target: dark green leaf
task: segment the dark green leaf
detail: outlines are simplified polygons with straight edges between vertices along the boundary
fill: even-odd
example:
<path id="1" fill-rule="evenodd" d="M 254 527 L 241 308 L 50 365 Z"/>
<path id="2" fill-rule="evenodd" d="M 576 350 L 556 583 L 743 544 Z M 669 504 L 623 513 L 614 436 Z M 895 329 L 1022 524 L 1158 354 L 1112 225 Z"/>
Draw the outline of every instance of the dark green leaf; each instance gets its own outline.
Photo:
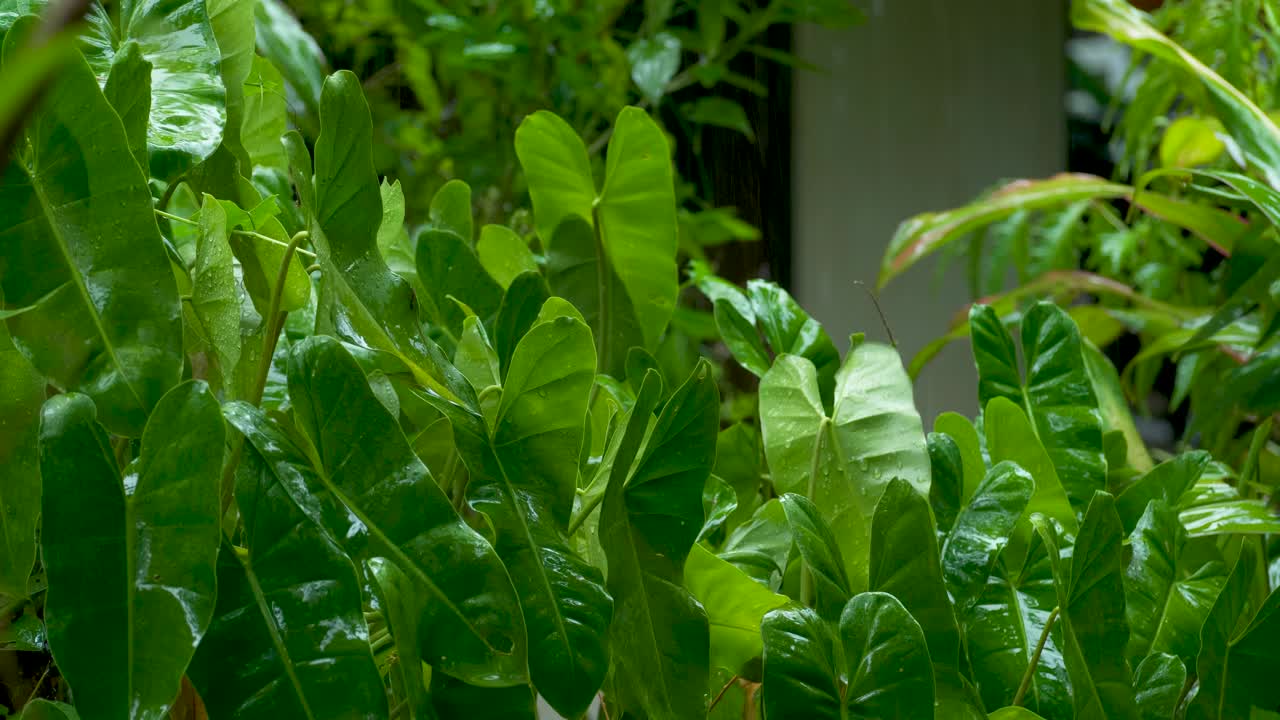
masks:
<path id="1" fill-rule="evenodd" d="M 750 280 L 747 285 L 747 292 L 756 318 L 775 355 L 789 354 L 804 357 L 813 363 L 817 371 L 818 384 L 824 407 L 831 408 L 837 370 L 840 365 L 839 354 L 825 329 L 813 318 L 784 290 L 774 283 L 761 280 Z M 855 346 L 849 353 L 855 354 L 859 348 Z M 853 343 L 861 345 L 861 339 Z"/>
<path id="2" fill-rule="evenodd" d="M 927 446 L 930 458 L 931 478 L 929 498 L 933 513 L 938 525 L 938 533 L 942 537 L 949 533 L 954 524 L 963 501 L 964 487 L 964 474 L 963 461 L 959 448 L 953 439 L 944 433 L 933 432 L 927 435 Z"/>
<path id="3" fill-rule="evenodd" d="M 1026 366 L 1025 375 L 1020 372 L 1015 347 L 995 311 L 988 306 L 976 305 L 970 311 L 970 325 L 974 355 L 979 374 L 979 401 L 984 408 L 994 397 L 1006 398 L 1026 411 L 1040 443 L 1047 451 L 1074 509 L 1082 511 L 1096 490 L 1106 489 L 1107 468 L 1102 443 L 1102 424 L 1097 401 L 1084 360 L 1081 335 L 1069 315 L 1052 303 L 1042 302 L 1033 306 L 1022 318 L 1021 344 Z M 1041 482 L 1033 467 L 1024 465 Z"/>
<path id="4" fill-rule="evenodd" d="M 314 447 L 315 471 L 324 490 L 348 511 L 344 517 L 330 517 L 350 553 L 367 544 L 369 555 L 385 557 L 406 573 L 423 595 L 430 597 L 421 622 L 424 661 L 459 677 L 483 679 L 492 684 L 524 679 L 525 632 L 516 594 L 500 560 L 487 542 L 461 520 L 402 434 L 395 419 L 376 399 L 354 359 L 335 339 L 317 336 L 294 346 L 289 363 L 289 391 L 298 425 Z"/>
<path id="5" fill-rule="evenodd" d="M 756 581 L 774 590 L 778 589 L 787 566 L 793 543 L 793 538 L 780 501 L 775 498 L 760 506 L 751 518 L 732 532 L 724 544 L 720 557 L 742 570 Z"/>
<path id="6" fill-rule="evenodd" d="M 962 508 L 942 550 L 942 566 L 947 585 L 959 617 L 967 617 L 972 605 L 982 593 L 1015 526 L 1024 513 L 1033 493 L 1034 482 L 1030 474 L 1013 462 L 1005 461 L 993 467 L 970 501 Z"/>
<path id="7" fill-rule="evenodd" d="M 613 609 L 600 572 L 571 550 L 567 536 L 577 479 L 577 463 L 595 369 L 595 353 L 589 328 L 565 301 L 555 298 L 547 301 L 533 326 L 517 345 L 503 383 L 501 397 L 490 423 L 479 406 L 436 405 L 451 421 L 458 449 L 471 475 L 466 491 L 471 506 L 490 520 L 496 532 L 495 548 L 510 572 L 521 601 L 530 638 L 529 663 L 532 680 L 539 693 L 562 715 L 575 716 L 584 712 L 609 671 L 608 628 Z"/>
<path id="8" fill-rule="evenodd" d="M 608 559 L 608 588 L 616 603 L 612 635 L 614 676 L 623 680 L 616 685 L 619 707 L 659 717 L 683 717 L 705 714 L 708 693 L 709 635 L 707 614 L 683 586 L 686 558 L 703 524 L 701 491 L 714 461 L 719 409 L 718 391 L 708 362 L 701 361 L 690 378 L 668 399 L 646 439 L 645 432 L 662 386 L 655 372 L 648 373 L 622 438 L 601 507 L 600 538 Z M 631 682 L 625 679 L 645 677 L 647 682 Z"/>
<path id="9" fill-rule="evenodd" d="M 461 300 L 483 319 L 491 318 L 498 310 L 503 297 L 503 290 L 484 269 L 468 241 L 449 230 L 431 229 L 419 234 L 416 240 L 417 252 L 416 260 L 417 276 L 429 295 L 420 299 L 433 315 L 433 322 L 446 327 L 453 338 L 460 337 L 462 323 L 465 316 L 453 299 Z"/>
<path id="10" fill-rule="evenodd" d="M 372 558 L 366 562 L 366 569 L 387 621 L 388 628 L 394 640 L 400 675 L 403 683 L 403 699 L 407 701 L 409 714 L 412 720 L 431 720 L 433 716 L 425 681 L 424 664 L 418 649 L 421 642 L 418 630 L 418 622 L 423 613 L 422 598 L 416 591 L 408 577 L 393 563 L 383 558 Z"/>
<path id="11" fill-rule="evenodd" d="M 534 323 L 542 307 L 551 295 L 546 282 L 538 272 L 526 272 L 516 276 L 504 294 L 494 323 L 494 346 L 500 362 L 500 367 L 504 376 L 509 366 L 517 345 Z"/>
<path id="12" fill-rule="evenodd" d="M 750 141 L 754 142 L 755 134 L 745 111 L 740 104 L 727 98 L 716 96 L 707 96 L 699 99 L 683 108 L 689 121 L 697 124 L 718 126 L 739 132 Z"/>
<path id="13" fill-rule="evenodd" d="M 235 718 L 267 720 L 271 718 L 360 718 L 371 720 L 387 717 L 386 700 L 369 647 L 368 630 L 361 612 L 360 584 L 350 560 L 322 526 L 320 508 L 310 489 L 315 476 L 293 443 L 267 423 L 260 410 L 243 403 L 231 403 L 224 410 L 228 421 L 248 435 L 235 490 L 244 525 L 245 550 L 224 541 L 218 560 L 218 596 L 214 619 L 188 671 L 212 719 Z"/>
<path id="14" fill-rule="evenodd" d="M 1133 531 L 1151 501 L 1156 500 L 1175 508 L 1184 496 L 1196 483 L 1212 459 L 1208 453 L 1203 451 L 1190 451 L 1179 455 L 1153 468 L 1135 481 L 1119 495 L 1115 504 L 1127 534 Z"/>
<path id="15" fill-rule="evenodd" d="M 143 56 L 137 43 L 129 40 L 121 48 L 112 61 L 103 90 L 105 96 L 112 107 L 121 118 L 130 149 L 144 174 L 149 172 L 149 155 L 147 137 L 150 116 L 152 64 Z"/>
<path id="16" fill-rule="evenodd" d="M 1173 717 L 1178 703 L 1183 693 L 1187 677 L 1187 669 L 1183 662 L 1175 656 L 1162 653 L 1155 653 L 1146 657 L 1137 667 L 1134 674 L 1135 699 L 1142 720 L 1167 720 Z"/>
<path id="17" fill-rule="evenodd" d="M 6 551 L 0 555 L 0 595 L 23 597 L 27 596 L 28 580 L 36 558 L 36 531 L 41 502 L 41 486 L 39 458 L 37 446 L 40 409 L 45 400 L 45 380 L 13 346 L 3 325 L 0 321 L 0 428 L 4 428 L 0 435 L 0 540 Z"/>
<path id="18" fill-rule="evenodd" d="M 787 492 L 780 499 L 797 548 L 806 565 L 806 572 L 811 574 L 815 587 L 815 602 L 819 615 L 828 621 L 835 622 L 853 594 L 845 569 L 846 565 L 836 539 L 831 530 L 823 520 L 817 507 L 804 496 Z"/>
<path id="19" fill-rule="evenodd" d="M 758 377 L 762 377 L 767 373 L 771 363 L 759 333 L 754 325 L 754 312 L 750 319 L 744 317 L 735 304 L 723 297 L 714 301 L 714 317 L 719 332 L 725 344 L 739 364 Z"/>
<path id="20" fill-rule="evenodd" d="M 98 404 L 100 421 L 113 433 L 137 438 L 151 409 L 179 377 L 182 365 L 182 331 L 177 290 L 155 220 L 145 178 L 132 157 L 121 121 L 108 104 L 87 64 L 77 57 L 68 63 L 49 89 L 41 109 L 26 124 L 27 151 L 8 164 L 4 178 L 6 212 L 0 219 L 0 260 L 5 309 L 32 307 L 6 320 L 15 344 L 56 387 L 89 393 Z M 6 65 L 18 61 L 10 56 L 15 30 L 6 35 Z"/>
<path id="21" fill-rule="evenodd" d="M 41 553 L 50 587 L 44 609 L 50 646 L 60 672 L 75 693 L 77 707 L 89 717 L 113 718 L 162 717 L 178 691 L 182 677 L 213 615 L 219 515 L 218 482 L 225 433 L 217 402 L 204 382 L 193 381 L 176 386 L 159 401 L 143 433 L 141 454 L 121 474 L 105 432 L 96 422 L 94 403 L 86 396 L 74 393 L 51 397 L 41 412 L 40 449 L 43 484 Z"/>
<path id="22" fill-rule="evenodd" d="M 934 421 L 934 431 L 948 435 L 956 444 L 961 454 L 963 473 L 963 485 L 962 502 L 968 502 L 987 474 L 987 465 L 984 459 L 984 453 L 978 433 L 973 423 L 966 417 L 954 412 L 943 412 Z"/>
<path id="23" fill-rule="evenodd" d="M 22 720 L 79 720 L 79 716 L 74 707 L 63 703 L 37 698 L 27 704 L 21 716 Z"/>
<path id="24" fill-rule="evenodd" d="M 241 301 L 235 275 L 234 260 L 228 240 L 227 215 L 222 206 L 211 196 L 206 193 L 199 217 L 199 233 L 197 237 L 195 262 L 191 269 L 192 289 L 191 305 L 199 324 L 201 339 L 215 355 L 222 377 L 229 378 L 239 363 L 241 352 Z"/>
<path id="25" fill-rule="evenodd" d="M 730 532 L 749 519 L 761 502 L 761 468 L 762 456 L 759 433 L 754 426 L 743 423 L 737 423 L 721 431 L 717 440 L 717 455 L 713 473 L 733 487 L 737 498 L 736 507 L 725 524 Z"/>

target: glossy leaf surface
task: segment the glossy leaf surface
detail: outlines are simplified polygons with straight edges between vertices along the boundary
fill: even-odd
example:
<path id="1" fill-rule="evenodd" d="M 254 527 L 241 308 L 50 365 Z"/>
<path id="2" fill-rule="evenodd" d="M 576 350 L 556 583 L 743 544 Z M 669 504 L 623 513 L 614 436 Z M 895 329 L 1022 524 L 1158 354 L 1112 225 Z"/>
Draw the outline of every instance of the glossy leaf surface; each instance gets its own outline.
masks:
<path id="1" fill-rule="evenodd" d="M 832 622 L 836 621 L 853 594 L 845 568 L 845 563 L 836 539 L 815 505 L 802 495 L 787 492 L 780 500 L 797 549 L 805 563 L 805 571 L 811 575 L 815 589 L 815 604 L 820 616 Z"/>
<path id="2" fill-rule="evenodd" d="M 0 557 L 0 594 L 12 597 L 27 596 L 28 579 L 36 559 L 37 540 L 36 533 L 41 501 L 40 461 L 37 447 L 40 412 L 45 399 L 45 382 L 28 360 L 14 348 L 0 321 L 0 543 L 4 544 Z"/>
<path id="3" fill-rule="evenodd" d="M 734 566 L 696 543 L 691 549 L 686 566 L 686 587 L 706 611 L 710 629 L 710 662 L 712 668 L 723 668 L 736 673 L 742 670 L 747 663 L 761 654 L 761 622 L 766 613 L 787 603 L 789 598 L 771 591 Z"/>
<path id="4" fill-rule="evenodd" d="M 942 570 L 958 616 L 965 617 L 996 569 L 996 564 L 1016 524 L 1023 516 L 1033 492 L 1034 481 L 1030 475 L 1015 463 L 1004 461 L 993 467 L 970 501 L 960 512 L 942 549 L 941 558 Z"/>

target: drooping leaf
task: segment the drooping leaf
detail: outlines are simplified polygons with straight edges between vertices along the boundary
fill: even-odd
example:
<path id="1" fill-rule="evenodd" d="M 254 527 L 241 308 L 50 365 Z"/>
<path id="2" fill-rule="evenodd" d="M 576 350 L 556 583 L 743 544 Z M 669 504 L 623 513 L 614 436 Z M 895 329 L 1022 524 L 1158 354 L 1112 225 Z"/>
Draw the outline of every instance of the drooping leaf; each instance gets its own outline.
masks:
<path id="1" fill-rule="evenodd" d="M 810 574 L 814 587 L 814 600 L 818 613 L 826 620 L 835 622 L 853 594 L 846 571 L 846 566 L 836 539 L 815 505 L 804 496 L 793 493 L 785 493 L 780 499 L 797 548 L 806 565 L 804 572 Z"/>
<path id="2" fill-rule="evenodd" d="M 547 301 L 533 326 L 515 348 L 492 422 L 488 422 L 481 407 L 437 403 L 452 425 L 456 444 L 471 476 L 466 493 L 472 508 L 486 515 L 496 530 L 495 548 L 510 573 L 519 595 L 530 637 L 529 666 L 534 686 L 553 708 L 567 717 L 582 714 L 603 682 L 609 665 L 608 630 L 613 608 L 599 572 L 570 548 L 568 534 L 588 400 L 595 372 L 595 353 L 590 330 L 569 304 L 555 297 Z"/>
<path id="3" fill-rule="evenodd" d="M 685 584 L 689 591 L 706 611 L 710 629 L 710 662 L 712 668 L 723 668 L 735 673 L 740 672 L 748 662 L 760 655 L 762 651 L 760 625 L 766 613 L 787 603 L 789 598 L 773 592 L 752 579 L 741 570 L 710 552 L 696 543 L 692 548 L 685 569 Z"/>
<path id="4" fill-rule="evenodd" d="M 817 371 L 808 359 L 787 355 L 779 356 L 759 387 L 764 446 L 777 492 L 803 494 L 816 504 L 837 537 L 854 593 L 866 587 L 871 519 L 881 492 L 893 477 L 905 479 L 920 492 L 927 493 L 930 468 L 921 421 L 912 403 L 911 387 L 895 351 L 889 346 L 863 342 L 852 349 L 837 374 L 833 415 L 828 416 L 820 398 Z"/>
<path id="5" fill-rule="evenodd" d="M 96 421 L 94 403 L 85 395 L 71 393 L 52 397 L 42 409 L 40 432 L 41 471 L 43 482 L 41 554 L 50 587 L 44 609 L 50 647 L 61 674 L 73 689 L 78 709 L 90 718 L 163 718 L 214 612 L 215 568 L 219 537 L 218 479 L 222 463 L 224 431 L 216 400 L 205 383 L 191 380 L 174 388 L 159 401 L 144 431 L 140 456 L 120 472 L 106 434 Z"/>
<path id="6" fill-rule="evenodd" d="M 228 422 L 249 434 L 234 488 L 245 528 L 243 550 L 224 541 L 218 560 L 218 595 L 214 618 L 188 672 L 212 720 L 227 718 L 362 718 L 368 720 L 386 717 L 387 703 L 369 645 L 368 630 L 361 612 L 360 584 L 353 565 L 321 523 L 321 510 L 308 484 L 314 477 L 292 442 L 282 434 L 269 432 L 260 411 L 244 403 L 231 403 L 224 410 Z"/>
<path id="7" fill-rule="evenodd" d="M 25 140 L 28 149 L 6 165 L 0 208 L 0 273 L 5 309 L 31 308 L 6 320 L 15 345 L 54 386 L 88 393 L 98 405 L 100 421 L 114 434 L 139 437 L 149 412 L 179 377 L 182 365 L 182 331 L 177 291 L 153 213 L 146 181 L 130 151 L 121 121 L 108 104 L 83 58 L 69 61 L 49 89 L 40 110 L 26 123 Z M 11 54 L 21 23 L 5 35 L 5 64 L 19 61 Z"/>
<path id="8" fill-rule="evenodd" d="M 241 348 L 241 300 L 236 282 L 233 255 L 228 240 L 227 215 L 222 206 L 211 196 L 206 194 L 201 208 L 196 246 L 196 259 L 191 271 L 193 285 L 191 303 L 203 335 L 202 339 L 216 355 L 219 369 L 225 378 L 232 375 L 240 360 Z"/>
<path id="9" fill-rule="evenodd" d="M 636 344 L 654 350 L 674 311 L 677 289 L 676 253 L 678 234 L 673 175 L 666 138 L 656 123 L 639 108 L 626 108 L 617 116 L 608 149 L 604 183 L 597 192 L 584 144 L 567 123 L 547 111 L 527 116 L 516 133 L 516 150 L 528 180 L 538 234 L 547 253 L 552 289 L 579 307 L 595 335 L 601 371 L 621 376 L 627 350 Z"/>
<path id="10" fill-rule="evenodd" d="M 315 147 L 314 206 L 311 210 L 311 235 L 322 269 L 320 286 L 322 315 L 321 329 L 331 328 L 349 342 L 392 353 L 409 367 L 417 381 L 448 399 L 455 398 L 439 368 L 440 353 L 422 333 L 410 285 L 390 271 L 380 254 L 376 238 L 382 215 L 381 195 L 372 157 L 372 119 L 355 74 L 343 70 L 325 80 L 321 106 L 321 132 Z M 300 186 L 310 184 L 305 176 L 294 181 Z M 306 168 L 294 167 L 294 171 L 306 175 Z"/>
<path id="11" fill-rule="evenodd" d="M 298 425 L 314 447 L 314 471 L 323 490 L 345 509 L 345 516 L 330 515 L 329 524 L 351 553 L 359 555 L 362 545 L 371 556 L 385 557 L 402 570 L 424 596 L 430 597 L 421 622 L 422 658 L 437 668 L 463 678 L 497 684 L 524 680 L 525 631 L 516 594 L 497 554 L 483 538 L 463 522 L 403 436 L 395 419 L 377 400 L 355 360 L 335 339 L 316 335 L 293 347 L 289 364 L 289 392 Z"/>
<path id="12" fill-rule="evenodd" d="M 1065 665 L 1071 682 L 1076 718 L 1137 718 L 1131 669 L 1124 656 L 1130 633 L 1126 617 L 1122 561 L 1123 530 L 1112 495 L 1099 491 L 1089 503 L 1069 560 L 1061 558 L 1056 532 L 1042 515 L 1032 520 L 1047 549 L 1057 591 Z"/>
<path id="13" fill-rule="evenodd" d="M 643 683 L 623 681 L 616 684 L 618 706 L 666 718 L 705 714 L 708 694 L 709 632 L 706 612 L 683 586 L 685 561 L 703 524 L 702 489 L 714 461 L 719 409 L 718 391 L 709 365 L 704 359 L 664 405 L 646 439 L 645 431 L 662 388 L 656 372 L 649 371 L 623 434 L 601 507 L 600 538 L 608 560 L 607 586 L 616 603 L 611 635 L 615 678 L 649 678 Z"/>
<path id="14" fill-rule="evenodd" d="M 1134 672 L 1135 700 L 1142 720 L 1166 720 L 1173 717 L 1178 703 L 1183 693 L 1187 677 L 1187 669 L 1185 664 L 1175 656 L 1163 653 L 1153 653 L 1139 663 Z"/>
<path id="15" fill-rule="evenodd" d="M 885 593 L 867 592 L 854 597 L 842 611 L 837 634 L 811 610 L 784 608 L 767 613 L 762 628 L 764 651 L 763 709 L 766 718 L 841 718 L 933 717 L 934 690 L 928 650 L 920 627 L 896 599 Z"/>
<path id="16" fill-rule="evenodd" d="M 984 408 L 994 397 L 1006 398 L 1026 412 L 1037 437 L 1052 461 L 1062 485 L 1076 511 L 1082 511 L 1096 490 L 1105 490 L 1107 469 L 1102 443 L 1102 424 L 1097 401 L 1085 363 L 1079 331 L 1069 316 L 1054 304 L 1043 301 L 1033 306 L 1023 317 L 1021 332 L 1022 353 L 1025 359 L 1025 373 L 1020 371 L 1015 346 L 995 311 L 988 306 L 976 305 L 969 311 L 973 350 L 979 374 L 979 401 Z M 1038 482 L 1042 482 L 1033 468 L 1025 464 Z"/>
<path id="17" fill-rule="evenodd" d="M 129 41 L 136 42 L 142 56 L 152 65 L 150 115 L 147 131 L 150 175 L 168 183 L 213 154 L 222 141 L 227 121 L 227 94 L 221 71 L 222 60 L 204 0 L 158 0 L 151 2 L 132 0 L 120 6 L 118 17 L 109 16 L 100 6 L 90 12 L 91 30 L 85 47 L 89 63 L 99 78 L 106 78 L 117 53 Z"/>
<path id="18" fill-rule="evenodd" d="M 1191 553 L 1186 553 L 1187 535 L 1174 510 L 1161 500 L 1155 499 L 1148 504 L 1131 537 L 1132 554 L 1125 571 L 1125 594 L 1128 623 L 1131 629 L 1127 657 L 1134 666 L 1150 653 L 1174 654 L 1190 666 L 1198 654 L 1201 628 L 1223 581 L 1221 570 L 1215 567 L 1199 568 L 1191 566 Z"/>
<path id="19" fill-rule="evenodd" d="M 959 665 L 960 638 L 957 623 L 943 578 L 936 536 L 927 500 L 907 481 L 895 477 L 886 487 L 876 507 L 872 522 L 869 582 L 870 590 L 893 595 L 920 625 L 927 643 L 938 693 L 946 689 L 948 696 L 958 695 L 962 686 Z"/>
<path id="20" fill-rule="evenodd" d="M 14 346 L 0 320 L 0 541 L 5 549 L 0 555 L 0 595 L 18 598 L 27 596 L 29 578 L 36 558 L 37 542 L 36 532 L 41 502 L 40 460 L 37 447 L 40 409 L 45 400 L 45 380 Z"/>
<path id="21" fill-rule="evenodd" d="M 1034 481 L 1030 475 L 1014 462 L 1004 461 L 993 467 L 971 499 L 960 511 L 942 549 L 941 558 L 943 573 L 958 616 L 964 619 L 987 584 L 1015 526 L 1023 516 L 1033 493 Z"/>

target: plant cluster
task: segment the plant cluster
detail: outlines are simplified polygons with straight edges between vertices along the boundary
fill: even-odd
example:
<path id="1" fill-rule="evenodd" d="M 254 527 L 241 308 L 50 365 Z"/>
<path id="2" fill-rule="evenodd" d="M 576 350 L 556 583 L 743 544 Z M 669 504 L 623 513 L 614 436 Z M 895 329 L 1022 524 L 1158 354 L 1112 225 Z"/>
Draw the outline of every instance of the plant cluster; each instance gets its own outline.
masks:
<path id="1" fill-rule="evenodd" d="M 1268 480 L 1248 492 L 1271 494 L 1280 475 L 1280 448 L 1271 418 L 1280 408 L 1280 235 L 1280 131 L 1274 69 L 1280 44 L 1280 7 L 1269 1 L 1192 0 L 1167 4 L 1154 19 L 1121 0 L 1074 0 L 1071 15 L 1077 29 L 1106 35 L 1135 53 L 1129 72 L 1113 92 L 1115 179 L 1076 174 L 1012 182 L 965 207 L 913 217 L 900 226 L 884 257 L 879 283 L 883 286 L 926 256 L 940 250 L 967 252 L 974 296 L 998 308 L 1005 321 L 1015 321 L 1026 302 L 1047 296 L 1067 305 L 1090 342 L 1122 360 L 1125 395 L 1144 411 L 1187 414 L 1178 446 L 1201 445 L 1237 468 L 1256 454 Z M 950 332 L 920 353 L 911 363 L 913 376 L 945 344 L 968 334 L 963 317 L 957 317 Z"/>
<path id="2" fill-rule="evenodd" d="M 0 0 L 0 72 L 16 81 L 0 100 L 0 119 L 15 120 L 0 196 L 0 642 L 22 661 L 0 667 L 10 709 L 26 718 L 414 718 L 534 718 L 539 699 L 564 717 L 733 718 L 1266 718 L 1280 703 L 1280 558 L 1266 539 L 1280 524 L 1251 488 L 1264 448 L 1258 443 L 1239 471 L 1197 450 L 1154 464 L 1135 431 L 1115 370 L 1057 305 L 1033 304 L 1012 336 L 995 308 L 977 305 L 968 316 L 983 412 L 974 420 L 946 413 L 926 435 L 897 351 L 855 335 L 843 359 L 826 331 L 777 285 L 757 279 L 740 288 L 695 263 L 686 279 L 712 302 L 711 333 L 760 384 L 754 412 L 726 411 L 718 366 L 670 347 L 681 318 L 678 199 L 667 135 L 642 108 L 622 108 L 611 127 L 602 173 L 594 172 L 586 143 L 563 118 L 541 111 L 523 118 L 513 138 L 532 201 L 532 229 L 475 222 L 469 186 L 450 181 L 434 193 L 423 228 L 406 228 L 403 190 L 375 172 L 373 120 L 357 76 L 344 70 L 323 80 L 314 144 L 288 126 L 283 73 L 256 52 L 253 0 L 163 0 L 92 11 L 83 36 L 34 0 Z"/>

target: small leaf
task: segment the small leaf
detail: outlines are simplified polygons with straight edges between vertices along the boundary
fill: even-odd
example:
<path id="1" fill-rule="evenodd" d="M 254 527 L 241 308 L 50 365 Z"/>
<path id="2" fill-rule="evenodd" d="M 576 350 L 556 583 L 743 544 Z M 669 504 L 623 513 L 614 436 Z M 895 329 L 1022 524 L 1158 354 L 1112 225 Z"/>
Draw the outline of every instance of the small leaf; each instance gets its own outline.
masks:
<path id="1" fill-rule="evenodd" d="M 683 107 L 689 121 L 704 125 L 712 125 L 738 131 L 751 142 L 755 142 L 755 134 L 745 111 L 740 104 L 735 101 L 717 96 L 707 96 Z"/>
<path id="2" fill-rule="evenodd" d="M 659 32 L 653 36 L 639 39 L 627 49 L 627 57 L 631 67 L 631 77 L 645 98 L 653 105 L 657 105 L 665 93 L 666 86 L 679 69 L 680 62 L 681 44 L 678 38 L 667 32 Z"/>
<path id="3" fill-rule="evenodd" d="M 806 571 L 812 575 L 815 586 L 815 598 L 818 612 L 825 620 L 836 621 L 853 594 L 845 569 L 845 563 L 835 537 L 820 515 L 817 507 L 805 497 L 792 493 L 783 494 L 780 499 L 797 548 L 806 565 Z"/>
<path id="4" fill-rule="evenodd" d="M 485 225 L 481 229 L 476 248 L 481 265 L 505 292 L 517 276 L 525 272 L 535 272 L 539 269 L 533 255 L 525 241 L 513 231 L 501 225 Z"/>
<path id="5" fill-rule="evenodd" d="M 1224 153 L 1226 146 L 1218 137 L 1218 133 L 1222 131 L 1221 123 L 1213 118 L 1204 118 L 1193 116 L 1182 116 L 1170 123 L 1160 141 L 1158 153 L 1162 167 L 1194 167 L 1212 163 Z"/>
<path id="6" fill-rule="evenodd" d="M 472 248 L 474 235 L 471 207 L 471 189 L 464 181 L 453 179 L 445 183 L 433 196 L 429 209 L 429 228 L 449 231 L 461 238 L 468 248 Z"/>

